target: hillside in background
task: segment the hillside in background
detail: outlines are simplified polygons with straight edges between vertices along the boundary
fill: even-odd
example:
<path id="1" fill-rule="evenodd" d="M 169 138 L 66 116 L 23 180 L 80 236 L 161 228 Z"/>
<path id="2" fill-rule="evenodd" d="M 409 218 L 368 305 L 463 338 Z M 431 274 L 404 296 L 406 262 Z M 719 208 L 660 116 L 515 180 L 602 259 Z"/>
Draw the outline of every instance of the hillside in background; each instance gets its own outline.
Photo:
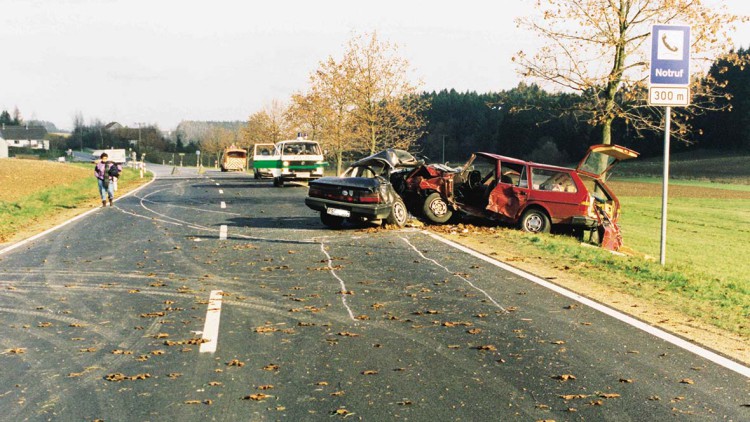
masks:
<path id="1" fill-rule="evenodd" d="M 247 124 L 243 121 L 189 121 L 187 120 L 180 123 L 175 130 L 176 139 L 179 139 L 185 145 L 192 143 L 197 144 L 206 137 L 211 130 L 215 128 L 222 128 L 237 132 Z"/>

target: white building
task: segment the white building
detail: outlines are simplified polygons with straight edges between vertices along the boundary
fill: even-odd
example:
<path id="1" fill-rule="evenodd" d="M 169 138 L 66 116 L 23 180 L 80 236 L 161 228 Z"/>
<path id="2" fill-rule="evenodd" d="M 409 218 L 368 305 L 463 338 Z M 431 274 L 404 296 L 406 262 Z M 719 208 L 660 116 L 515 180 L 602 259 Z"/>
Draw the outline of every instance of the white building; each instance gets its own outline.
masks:
<path id="1" fill-rule="evenodd" d="M 49 141 L 45 139 L 48 131 L 42 126 L 31 126 L 27 125 L 19 126 L 12 126 L 3 124 L 0 128 L 0 140 L 4 140 L 8 147 L 25 147 L 35 149 L 42 149 L 49 150 Z"/>

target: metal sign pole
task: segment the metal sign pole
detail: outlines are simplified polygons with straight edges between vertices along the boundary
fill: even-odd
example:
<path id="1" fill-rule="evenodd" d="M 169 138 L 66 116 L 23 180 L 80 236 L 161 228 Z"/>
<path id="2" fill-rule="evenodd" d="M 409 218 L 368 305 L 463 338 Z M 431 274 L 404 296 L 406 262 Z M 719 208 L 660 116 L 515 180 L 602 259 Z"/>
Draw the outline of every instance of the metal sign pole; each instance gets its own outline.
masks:
<path id="1" fill-rule="evenodd" d="M 669 176 L 670 150 L 671 115 L 671 106 L 667 106 L 665 110 L 665 123 L 664 146 L 663 182 L 662 187 L 662 203 L 661 226 L 660 264 L 665 266 L 666 258 L 667 219 L 668 182 Z"/>

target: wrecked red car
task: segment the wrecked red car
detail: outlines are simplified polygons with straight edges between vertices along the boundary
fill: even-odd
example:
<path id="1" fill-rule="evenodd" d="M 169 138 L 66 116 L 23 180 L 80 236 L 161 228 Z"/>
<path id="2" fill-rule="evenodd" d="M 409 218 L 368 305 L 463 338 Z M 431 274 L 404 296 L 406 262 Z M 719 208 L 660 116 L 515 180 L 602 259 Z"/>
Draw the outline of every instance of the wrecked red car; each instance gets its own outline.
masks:
<path id="1" fill-rule="evenodd" d="M 457 212 L 515 225 L 528 232 L 549 232 L 552 226 L 568 226 L 582 237 L 588 232 L 591 239 L 607 249 L 616 250 L 622 246 L 622 237 L 617 223 L 620 212 L 620 205 L 616 196 L 605 183 L 605 176 L 616 162 L 639 156 L 637 152 L 620 145 L 593 145 L 576 169 L 535 163 L 484 152 L 474 153 L 463 167 L 454 169 L 443 165 L 424 165 L 411 172 L 405 179 L 403 195 L 412 212 L 420 212 L 433 223 L 445 223 Z"/>

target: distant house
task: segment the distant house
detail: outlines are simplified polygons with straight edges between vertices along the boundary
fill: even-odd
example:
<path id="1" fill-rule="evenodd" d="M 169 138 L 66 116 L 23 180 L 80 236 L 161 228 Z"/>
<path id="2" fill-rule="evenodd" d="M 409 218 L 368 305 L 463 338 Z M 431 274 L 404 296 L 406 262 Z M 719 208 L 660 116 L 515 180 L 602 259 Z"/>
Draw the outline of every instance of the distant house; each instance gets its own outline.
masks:
<path id="1" fill-rule="evenodd" d="M 42 126 L 36 126 L 28 125 L 12 126 L 3 124 L 0 128 L 0 139 L 6 142 L 8 147 L 25 147 L 35 149 L 42 149 L 49 150 L 49 141 L 45 139 L 48 131 Z"/>
<path id="2" fill-rule="evenodd" d="M 111 132 L 116 131 L 117 131 L 123 128 L 123 127 L 120 123 L 116 122 L 112 122 L 106 125 L 105 125 L 104 129 Z"/>

